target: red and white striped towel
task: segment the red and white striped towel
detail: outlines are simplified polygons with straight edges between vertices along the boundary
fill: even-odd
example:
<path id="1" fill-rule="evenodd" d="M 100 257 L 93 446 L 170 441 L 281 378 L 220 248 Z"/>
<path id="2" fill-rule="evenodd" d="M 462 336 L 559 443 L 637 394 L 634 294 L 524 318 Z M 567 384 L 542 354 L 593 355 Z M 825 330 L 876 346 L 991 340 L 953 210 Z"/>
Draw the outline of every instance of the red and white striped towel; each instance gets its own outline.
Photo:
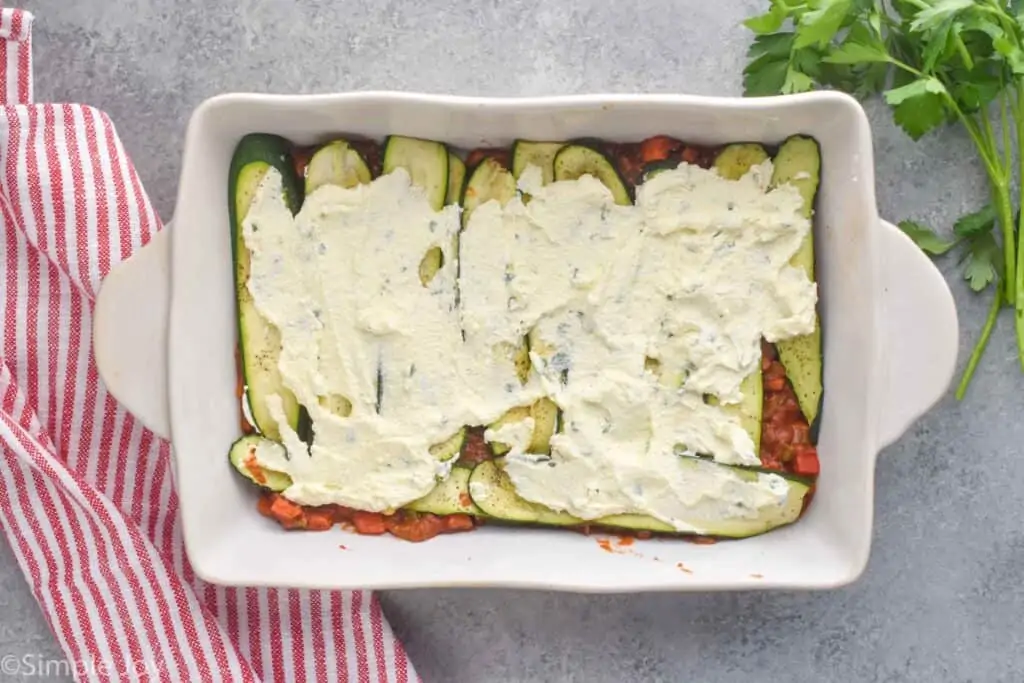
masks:
<path id="1" fill-rule="evenodd" d="M 0 11 L 0 201 L 3 343 L 0 356 L 0 524 L 78 680 L 255 681 L 406 681 L 418 679 L 372 593 L 220 588 L 196 579 L 183 552 L 176 495 L 170 478 L 170 445 L 154 436 L 117 405 L 98 378 L 91 347 L 91 307 L 102 278 L 116 264 L 148 241 L 162 227 L 107 115 L 85 105 L 33 104 L 30 43 L 32 15 L 18 9 Z M 6 660 L 4 674 L 17 673 L 17 661 Z"/>

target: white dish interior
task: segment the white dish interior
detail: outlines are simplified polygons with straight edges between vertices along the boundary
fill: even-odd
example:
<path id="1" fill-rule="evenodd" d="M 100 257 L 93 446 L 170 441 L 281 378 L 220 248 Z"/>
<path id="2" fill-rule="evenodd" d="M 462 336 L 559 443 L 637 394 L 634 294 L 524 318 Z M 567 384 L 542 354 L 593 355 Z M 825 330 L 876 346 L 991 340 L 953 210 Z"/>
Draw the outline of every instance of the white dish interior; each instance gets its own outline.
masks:
<path id="1" fill-rule="evenodd" d="M 172 241 L 170 322 L 168 342 L 171 431 L 187 553 L 200 577 L 221 584 L 341 588 L 494 585 L 588 591 L 684 590 L 783 587 L 826 588 L 851 582 L 862 572 L 868 558 L 872 526 L 874 465 L 878 449 L 935 401 L 946 384 L 905 389 L 897 397 L 888 378 L 880 252 L 905 247 L 902 236 L 880 226 L 876 211 L 870 129 L 861 107 L 849 97 L 831 93 L 753 100 L 666 96 L 608 96 L 499 100 L 369 93 L 322 96 L 228 95 L 209 100 L 198 109 L 189 123 Z M 815 137 L 822 148 L 822 181 L 814 224 L 825 358 L 824 397 L 819 443 L 822 471 L 812 506 L 798 524 L 743 541 L 698 545 L 679 540 L 649 540 L 603 550 L 595 538 L 565 531 L 486 526 L 471 533 L 443 536 L 421 544 L 338 532 L 289 534 L 255 512 L 255 491 L 233 473 L 225 458 L 229 444 L 239 435 L 234 352 L 236 335 L 227 193 L 228 164 L 237 141 L 248 132 L 271 132 L 303 145 L 348 133 L 380 138 L 391 133 L 442 140 L 463 148 L 509 145 L 515 138 L 563 140 L 586 135 L 627 142 L 662 133 L 702 145 L 751 140 L 774 144 L 797 132 Z M 931 329 L 948 324 L 948 316 L 930 324 L 927 319 L 892 323 Z"/>

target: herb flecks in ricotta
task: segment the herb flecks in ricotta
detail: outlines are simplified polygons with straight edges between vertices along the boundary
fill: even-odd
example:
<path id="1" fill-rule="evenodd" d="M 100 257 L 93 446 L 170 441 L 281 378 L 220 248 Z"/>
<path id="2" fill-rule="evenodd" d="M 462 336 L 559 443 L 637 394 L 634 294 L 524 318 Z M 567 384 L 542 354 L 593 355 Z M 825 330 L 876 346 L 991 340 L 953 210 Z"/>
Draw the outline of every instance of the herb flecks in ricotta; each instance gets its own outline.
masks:
<path id="1" fill-rule="evenodd" d="M 683 530 L 697 530 L 691 520 L 744 516 L 787 497 L 788 483 L 778 475 L 744 475 L 684 456 L 706 456 L 728 464 L 759 464 L 752 442 L 728 404 L 740 401 L 742 379 L 760 369 L 760 339 L 773 341 L 813 330 L 816 285 L 789 262 L 810 228 L 795 187 L 769 188 L 772 164 L 766 161 L 735 182 L 689 164 L 657 175 L 638 188 L 636 206 L 617 206 L 606 188 L 592 176 L 542 186 L 540 169 L 528 168 L 519 183 L 529 202 L 514 198 L 503 207 L 493 200 L 475 209 L 452 254 L 459 223 L 456 207 L 435 212 L 401 169 L 351 190 L 325 186 L 308 196 L 299 214 L 292 218 L 280 198 L 280 175 L 269 171 L 243 224 L 244 239 L 253 256 L 249 288 L 259 311 L 282 332 L 281 375 L 309 413 L 315 437 L 308 452 L 273 401 L 289 458 L 268 453 L 267 467 L 289 473 L 294 483 L 284 494 L 302 504 L 338 503 L 372 511 L 396 508 L 426 494 L 447 471 L 427 450 L 465 425 L 488 425 L 508 410 L 547 395 L 561 408 L 563 428 L 552 438 L 550 455 L 525 453 L 529 430 L 508 425 L 487 434 L 510 447 L 504 467 L 522 497 L 588 520 L 617 513 L 646 513 Z M 532 374 L 523 386 L 505 350 L 530 334 Z M 418 280 L 418 263 L 432 246 L 444 250 L 443 267 L 426 288 Z M 328 395 L 345 396 L 352 404 L 351 415 L 341 416 L 320 405 Z M 456 271 L 461 304 L 455 307 Z"/>

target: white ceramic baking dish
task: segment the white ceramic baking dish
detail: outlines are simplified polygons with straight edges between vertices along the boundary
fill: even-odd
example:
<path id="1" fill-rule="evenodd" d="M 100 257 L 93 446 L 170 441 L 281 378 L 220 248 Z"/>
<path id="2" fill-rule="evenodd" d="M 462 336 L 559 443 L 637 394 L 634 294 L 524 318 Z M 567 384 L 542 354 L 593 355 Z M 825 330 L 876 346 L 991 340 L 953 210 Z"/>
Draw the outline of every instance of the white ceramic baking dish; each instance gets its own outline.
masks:
<path id="1" fill-rule="evenodd" d="M 459 586 L 506 586 L 581 591 L 695 590 L 835 587 L 855 580 L 867 564 L 872 532 L 875 456 L 939 399 L 949 385 L 957 353 L 957 319 L 950 291 L 940 274 L 907 237 L 877 216 L 871 135 L 866 115 L 854 99 L 833 92 L 764 99 L 608 95 L 517 99 L 488 99 L 389 93 L 352 93 L 320 96 L 225 95 L 208 100 L 196 109 L 188 126 L 174 225 L 110 275 L 102 289 L 96 315 L 95 344 L 101 375 L 114 394 L 157 433 L 171 437 L 187 553 L 198 576 L 218 584 L 333 588 Z M 568 531 L 490 527 L 413 544 L 386 537 L 362 537 L 337 530 L 323 533 L 288 533 L 255 512 L 255 492 L 230 470 L 225 453 L 239 433 L 233 352 L 236 336 L 227 199 L 227 169 L 233 149 L 244 133 L 275 132 L 303 145 L 346 132 L 378 137 L 393 133 L 437 139 L 465 148 L 509 144 L 516 138 L 563 140 L 584 135 L 628 142 L 659 133 L 705 144 L 752 140 L 775 143 L 796 132 L 815 136 L 822 148 L 822 180 L 815 223 L 825 362 L 825 391 L 819 446 L 822 471 L 813 504 L 798 524 L 747 540 L 702 546 L 679 540 L 649 540 L 621 547 Z"/>

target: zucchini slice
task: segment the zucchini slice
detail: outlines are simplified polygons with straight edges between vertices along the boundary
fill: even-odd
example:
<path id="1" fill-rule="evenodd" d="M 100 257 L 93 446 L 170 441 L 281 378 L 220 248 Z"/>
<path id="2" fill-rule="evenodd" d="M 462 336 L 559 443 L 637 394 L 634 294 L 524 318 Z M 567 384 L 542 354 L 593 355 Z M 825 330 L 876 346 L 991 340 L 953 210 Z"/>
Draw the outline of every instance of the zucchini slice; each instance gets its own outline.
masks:
<path id="1" fill-rule="evenodd" d="M 726 406 L 727 411 L 739 417 L 742 426 L 750 437 L 754 445 L 754 452 L 759 454 L 762 425 L 763 401 L 763 374 L 759 363 L 754 372 L 743 380 L 740 387 L 742 398 L 740 403 Z M 739 143 L 726 146 L 714 160 L 714 167 L 722 177 L 728 180 L 738 180 L 748 173 L 752 167 L 767 160 L 769 156 L 761 145 L 754 143 Z"/>
<path id="2" fill-rule="evenodd" d="M 307 167 L 305 185 L 307 196 L 321 186 L 332 185 L 344 188 L 350 188 L 371 182 L 373 175 L 363 155 L 345 139 L 338 139 L 325 144 L 314 153 Z M 340 417 L 346 417 L 351 414 L 352 404 L 346 397 L 339 395 L 319 396 L 318 401 L 320 405 Z M 312 441 L 311 424 L 307 428 L 308 435 L 304 440 L 308 443 Z"/>
<path id="3" fill-rule="evenodd" d="M 778 341 L 776 345 L 780 361 L 785 368 L 801 409 L 811 428 L 811 434 L 816 433 L 817 422 L 823 393 L 822 371 L 823 367 L 820 320 L 816 315 L 814 330 L 809 334 Z M 820 152 L 817 142 L 812 138 L 801 136 L 793 136 L 782 143 L 774 160 L 774 169 L 771 185 L 775 187 L 788 183 L 796 187 L 803 199 L 803 215 L 810 219 L 813 215 L 813 209 L 820 178 Z M 815 262 L 812 229 L 791 261 L 792 266 L 803 268 L 811 280 L 815 280 Z"/>
<path id="4" fill-rule="evenodd" d="M 621 514 L 585 521 L 567 513 L 554 511 L 542 505 L 525 500 L 517 494 L 513 484 L 503 470 L 501 460 L 482 462 L 475 467 L 469 480 L 470 495 L 478 507 L 492 517 L 513 522 L 560 526 L 587 524 L 675 534 L 694 535 L 688 532 L 680 532 L 666 522 L 641 514 Z M 798 519 L 811 486 L 806 481 L 774 473 L 788 480 L 789 493 L 780 504 L 759 508 L 754 515 L 722 519 L 702 519 L 695 515 L 687 521 L 693 527 L 703 529 L 703 535 L 728 538 L 743 538 L 757 535 L 791 523 Z M 681 467 L 724 467 L 733 471 L 740 479 L 753 482 L 769 474 L 692 458 L 680 458 Z"/>
<path id="5" fill-rule="evenodd" d="M 524 170 L 530 165 L 540 167 L 544 186 L 554 181 L 554 159 L 558 152 L 565 144 L 561 142 L 541 142 L 518 140 L 513 144 L 512 153 L 512 172 L 515 178 L 519 180 Z"/>
<path id="6" fill-rule="evenodd" d="M 448 153 L 448 185 L 446 193 L 446 204 L 458 204 L 461 197 L 466 174 L 466 167 L 461 158 L 450 151 Z"/>
<path id="7" fill-rule="evenodd" d="M 229 461 L 236 471 L 252 483 L 261 488 L 276 492 L 283 491 L 292 485 L 292 480 L 288 474 L 269 469 L 260 464 L 256 458 L 257 449 L 261 446 L 275 448 L 283 450 L 285 446 L 259 435 L 248 435 L 240 438 L 233 443 L 229 451 Z"/>
<path id="8" fill-rule="evenodd" d="M 510 424 L 515 424 L 531 417 L 531 411 L 529 406 L 518 406 L 508 410 L 508 411 L 487 427 L 491 430 L 497 430 Z M 491 451 L 497 456 L 505 455 L 511 449 L 511 445 L 496 441 L 491 441 L 490 444 Z"/>
<path id="9" fill-rule="evenodd" d="M 743 380 L 740 386 L 741 398 L 740 403 L 724 405 L 724 411 L 737 416 L 741 425 L 753 442 L 755 453 L 760 453 L 760 443 L 762 430 L 763 412 L 763 373 L 759 365 L 757 369 Z M 717 397 L 709 396 L 708 402 L 717 406 L 718 402 Z"/>
<path id="10" fill-rule="evenodd" d="M 403 168 L 409 173 L 412 183 L 425 191 L 431 207 L 435 210 L 440 210 L 446 203 L 449 191 L 450 155 L 445 145 L 437 142 L 400 136 L 391 136 L 386 139 L 382 173 L 387 174 L 398 168 Z M 433 279 L 444 264 L 443 250 L 439 247 L 433 247 L 425 253 L 419 265 L 419 277 L 422 285 L 427 286 Z"/>
<path id="11" fill-rule="evenodd" d="M 448 151 L 448 185 L 446 193 L 446 204 L 453 205 L 458 203 L 465 177 L 465 165 L 459 157 Z M 444 254 L 442 248 L 438 246 L 430 249 L 426 252 L 419 266 L 419 277 L 422 285 L 426 288 L 444 265 Z"/>
<path id="12" fill-rule="evenodd" d="M 550 399 L 545 397 L 539 399 L 530 406 L 530 415 L 534 421 L 534 430 L 529 447 L 529 452 L 534 453 L 546 454 L 550 452 L 550 442 L 552 437 L 561 426 L 561 409 Z"/>
<path id="13" fill-rule="evenodd" d="M 470 216 L 476 208 L 492 200 L 496 200 L 503 206 L 517 195 L 515 177 L 494 158 L 486 157 L 473 169 L 463 191 L 461 203 L 463 207 L 462 230 L 468 228 Z M 526 384 L 530 370 L 529 351 L 525 338 L 518 344 L 502 344 L 495 348 L 496 353 L 512 362 L 516 368 L 516 373 L 521 383 Z"/>
<path id="14" fill-rule="evenodd" d="M 449 176 L 449 154 L 445 145 L 438 142 L 401 136 L 389 136 L 385 143 L 382 173 L 387 174 L 398 168 L 403 168 L 409 173 L 413 184 L 423 189 L 426 193 L 431 206 L 435 210 L 440 210 L 444 205 L 448 194 Z"/>
<path id="15" fill-rule="evenodd" d="M 696 518 L 688 521 L 694 526 L 705 530 L 704 536 L 739 539 L 755 536 L 792 523 L 798 519 L 803 509 L 805 500 L 811 489 L 811 484 L 802 479 L 775 472 L 762 472 L 684 457 L 684 466 L 702 466 L 725 467 L 734 471 L 739 478 L 755 483 L 759 477 L 773 474 L 786 479 L 789 485 L 788 494 L 781 504 L 768 506 L 758 509 L 755 516 L 708 520 Z M 670 525 L 653 517 L 637 514 L 625 514 L 605 517 L 595 521 L 597 525 L 656 532 L 679 533 Z"/>
<path id="16" fill-rule="evenodd" d="M 444 441 L 434 445 L 429 448 L 429 452 L 441 462 L 446 462 L 456 457 L 460 454 L 466 439 L 466 428 L 462 426 L 455 434 Z"/>
<path id="17" fill-rule="evenodd" d="M 420 263 L 418 269 L 419 277 L 421 284 L 426 288 L 444 265 L 444 259 L 443 250 L 438 245 L 427 250 Z"/>
<path id="18" fill-rule="evenodd" d="M 461 202 L 463 208 L 462 221 L 463 228 L 467 227 L 472 213 L 477 207 L 493 199 L 497 200 L 502 206 L 516 196 L 517 190 L 514 176 L 497 161 L 489 157 L 484 159 L 473 169 L 463 191 Z"/>
<path id="19" fill-rule="evenodd" d="M 530 417 L 534 422 L 533 432 L 526 453 L 546 454 L 550 452 L 550 438 L 561 428 L 561 410 L 551 399 L 544 397 L 534 402 L 530 407 L 513 407 L 488 427 L 492 429 L 496 429 L 513 422 Z M 554 352 L 554 347 L 544 342 L 536 330 L 531 330 L 520 349 L 525 352 L 525 357 L 522 361 L 525 365 L 525 376 L 520 365 L 520 378 L 525 384 L 530 368 L 529 352 L 533 350 L 545 358 L 550 357 Z M 497 442 L 491 443 L 492 451 L 497 455 L 502 455 L 508 452 L 510 446 Z"/>
<path id="20" fill-rule="evenodd" d="M 752 143 L 737 143 L 726 146 L 716 157 L 714 161 L 714 167 L 721 177 L 730 180 L 737 180 L 741 178 L 754 166 L 764 162 L 770 157 L 760 144 Z"/>
<path id="21" fill-rule="evenodd" d="M 300 408 L 292 392 L 284 386 L 277 364 L 281 349 L 280 332 L 260 314 L 247 287 L 250 271 L 250 254 L 244 243 L 242 224 L 260 184 L 271 166 L 280 173 L 283 185 L 283 196 L 293 214 L 299 210 L 303 198 L 301 181 L 295 171 L 289 142 L 278 136 L 266 134 L 249 134 L 239 142 L 232 157 L 229 173 L 229 203 L 239 335 L 243 372 L 249 409 L 256 426 L 263 435 L 272 440 L 280 439 L 278 424 L 271 416 L 266 404 L 267 397 L 276 394 L 281 397 L 288 424 L 294 429 L 298 428 Z"/>
<path id="22" fill-rule="evenodd" d="M 486 514 L 495 518 L 514 522 L 564 526 L 582 524 L 582 520 L 565 513 L 556 512 L 544 506 L 525 500 L 517 494 L 511 481 L 497 461 L 490 460 L 479 463 L 473 470 L 468 483 L 470 495 L 474 503 Z"/>
<path id="23" fill-rule="evenodd" d="M 464 188 L 461 202 L 463 207 L 462 222 L 462 229 L 467 229 L 471 215 L 476 208 L 492 200 L 497 200 L 502 207 L 517 195 L 515 177 L 494 158 L 486 157 L 474 168 Z M 497 353 L 514 363 L 517 376 L 522 384 L 527 383 L 530 370 L 529 349 L 524 338 L 519 344 L 503 344 L 496 348 Z"/>
<path id="24" fill-rule="evenodd" d="M 469 493 L 469 486 L 472 470 L 462 467 L 453 467 L 448 477 L 439 483 L 425 496 L 405 506 L 408 510 L 439 515 L 466 514 L 477 516 L 484 516 L 484 512 L 475 504 Z"/>
<path id="25" fill-rule="evenodd" d="M 561 148 L 554 157 L 554 177 L 555 181 L 574 180 L 585 175 L 591 175 L 603 183 L 610 191 L 616 204 L 631 205 L 632 198 L 623 179 L 610 159 L 600 152 L 590 147 L 579 144 L 570 144 Z"/>
<path id="26" fill-rule="evenodd" d="M 317 150 L 311 158 L 306 170 L 305 193 L 310 194 L 323 185 L 336 185 L 347 189 L 372 181 L 372 174 L 364 158 L 347 141 L 339 139 L 328 143 Z"/>
<path id="27" fill-rule="evenodd" d="M 510 409 L 496 421 L 489 425 L 489 429 L 497 430 L 504 426 L 530 418 L 535 422 L 526 453 L 546 454 L 550 452 L 550 442 L 560 423 L 560 408 L 550 399 L 545 397 L 539 399 L 529 406 L 521 406 Z M 492 452 L 498 456 L 506 454 L 510 449 L 510 445 L 495 441 L 490 443 Z"/>

